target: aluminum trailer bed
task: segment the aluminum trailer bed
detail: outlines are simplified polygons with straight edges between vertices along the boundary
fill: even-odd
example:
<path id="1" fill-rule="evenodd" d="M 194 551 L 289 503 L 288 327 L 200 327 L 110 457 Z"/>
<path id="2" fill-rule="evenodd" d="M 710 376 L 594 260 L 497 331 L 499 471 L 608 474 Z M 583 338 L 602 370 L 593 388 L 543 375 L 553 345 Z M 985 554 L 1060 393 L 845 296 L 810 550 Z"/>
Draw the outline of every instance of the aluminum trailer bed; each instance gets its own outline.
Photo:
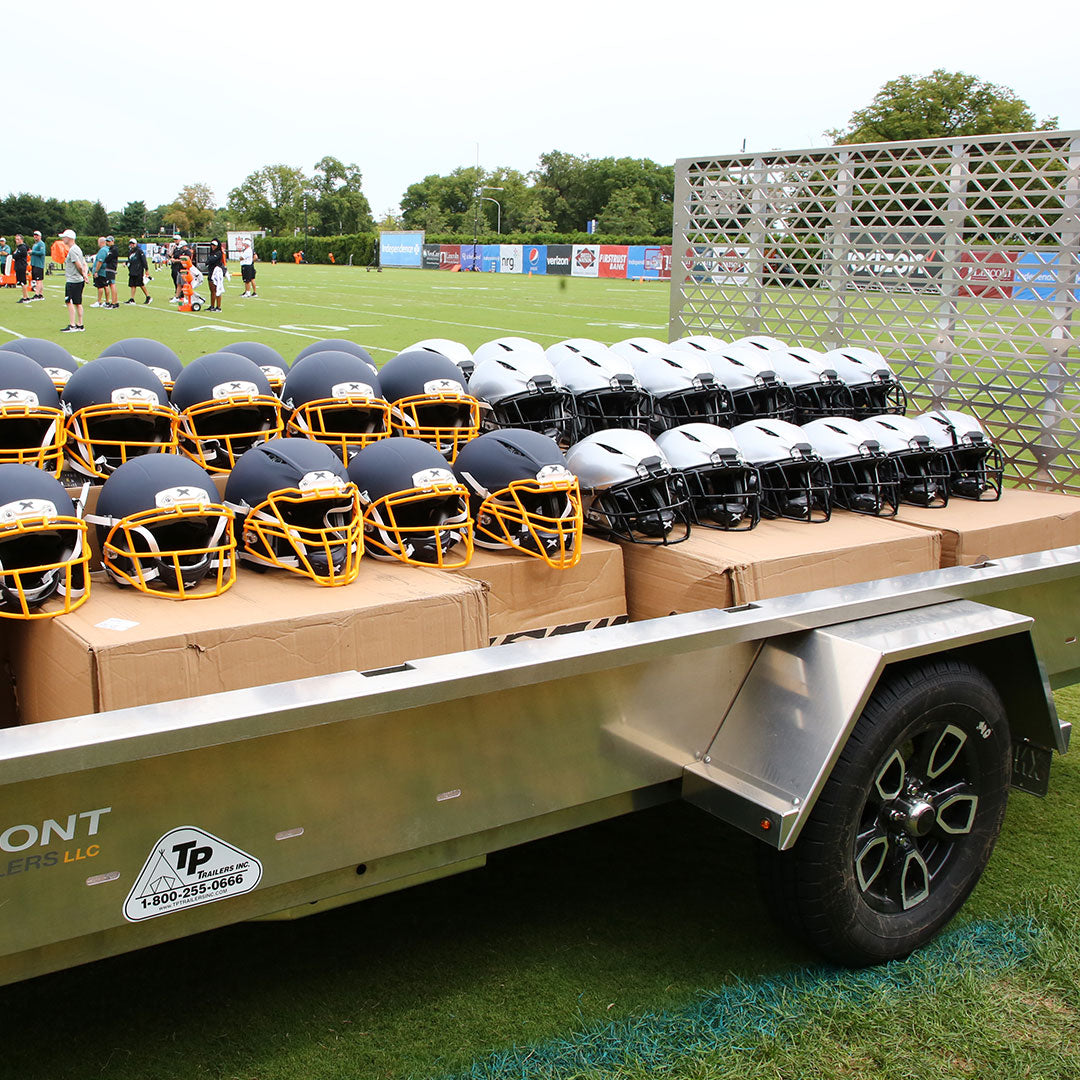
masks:
<path id="1" fill-rule="evenodd" d="M 1039 795 L 1046 791 L 1051 754 L 1066 751 L 1070 728 L 1057 719 L 1050 691 L 1079 677 L 1080 546 L 939 571 L 425 659 L 380 671 L 353 672 L 0 730 L 0 984 L 243 920 L 296 917 L 479 866 L 491 851 L 666 801 L 684 798 L 761 839 L 774 898 L 814 944 L 836 959 L 859 964 L 904 954 L 928 939 L 962 904 L 990 855 L 1010 783 Z"/>

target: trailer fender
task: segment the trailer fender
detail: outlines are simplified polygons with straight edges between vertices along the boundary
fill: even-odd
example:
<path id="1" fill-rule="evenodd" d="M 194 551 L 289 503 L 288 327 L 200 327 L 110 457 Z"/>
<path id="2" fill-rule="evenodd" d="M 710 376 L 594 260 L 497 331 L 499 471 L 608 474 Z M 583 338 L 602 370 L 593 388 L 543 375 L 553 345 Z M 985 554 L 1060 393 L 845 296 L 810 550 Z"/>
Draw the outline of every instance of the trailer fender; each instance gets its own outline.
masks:
<path id="1" fill-rule="evenodd" d="M 1069 726 L 1058 721 L 1048 681 L 1034 650 L 1031 618 L 963 599 L 782 635 L 766 641 L 706 751 L 683 769 L 682 798 L 782 851 L 792 847 L 859 716 L 887 666 L 926 657 L 955 656 L 982 670 L 992 680 L 1006 707 L 1014 744 L 1013 784 L 1037 794 L 1045 794 L 1050 752 L 1067 748 Z"/>

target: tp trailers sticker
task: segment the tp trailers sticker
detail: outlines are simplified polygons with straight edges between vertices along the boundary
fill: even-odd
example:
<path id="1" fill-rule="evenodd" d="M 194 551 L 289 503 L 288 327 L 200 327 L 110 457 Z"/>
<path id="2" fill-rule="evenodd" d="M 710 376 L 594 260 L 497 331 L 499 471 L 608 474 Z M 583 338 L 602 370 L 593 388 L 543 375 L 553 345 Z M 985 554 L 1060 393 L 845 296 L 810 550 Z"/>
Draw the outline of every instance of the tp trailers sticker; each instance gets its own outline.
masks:
<path id="1" fill-rule="evenodd" d="M 171 830 L 156 843 L 125 902 L 123 912 L 128 921 L 137 922 L 249 892 L 255 888 L 261 878 L 262 866 L 258 860 L 199 828 L 187 826 Z"/>

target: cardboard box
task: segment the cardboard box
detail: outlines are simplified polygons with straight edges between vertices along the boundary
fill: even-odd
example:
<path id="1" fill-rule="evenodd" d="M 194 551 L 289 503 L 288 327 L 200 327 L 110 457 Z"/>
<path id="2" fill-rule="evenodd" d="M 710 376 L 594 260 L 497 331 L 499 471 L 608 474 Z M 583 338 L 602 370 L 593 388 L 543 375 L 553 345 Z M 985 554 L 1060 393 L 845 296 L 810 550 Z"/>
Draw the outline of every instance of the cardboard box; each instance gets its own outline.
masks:
<path id="1" fill-rule="evenodd" d="M 11 658 L 20 723 L 28 723 L 349 670 L 365 670 L 394 665 L 411 659 L 488 645 L 486 594 L 479 582 L 425 569 L 363 560 L 356 583 L 329 589 L 285 572 L 256 573 L 241 567 L 236 586 L 218 598 L 178 602 L 152 597 L 96 576 L 88 603 L 70 615 L 22 624 Z"/>
<path id="2" fill-rule="evenodd" d="M 492 644 L 497 644 L 514 635 L 540 636 L 574 624 L 622 621 L 627 612 L 622 551 L 618 545 L 590 537 L 584 537 L 580 562 L 575 567 L 562 570 L 554 569 L 538 559 L 510 552 L 497 552 L 476 548 L 468 566 L 456 573 L 482 583 L 488 591 L 489 632 Z"/>
<path id="3" fill-rule="evenodd" d="M 940 539 L 936 533 L 884 519 L 837 511 L 828 523 L 810 524 L 788 520 L 764 521 L 750 532 L 729 532 L 695 529 L 689 541 L 666 548 L 647 548 L 642 545 L 624 545 L 627 574 L 627 597 L 631 619 L 650 618 L 675 612 L 728 607 L 763 599 L 935 569 L 940 563 Z"/>
<path id="4" fill-rule="evenodd" d="M 1022 489 L 1005 489 L 999 501 L 986 503 L 954 498 L 945 508 L 928 509 L 902 505 L 898 520 L 911 525 L 938 531 L 942 538 L 941 566 L 970 565 L 988 558 L 993 559 L 1065 546 L 1080 544 L 1080 499 L 1066 495 Z"/>
<path id="5" fill-rule="evenodd" d="M 669 546 L 622 543 L 627 609 L 631 621 L 660 617 L 675 613 L 712 608 L 726 608 L 735 604 L 730 560 L 719 554 L 704 530 L 694 531 L 688 540 Z"/>

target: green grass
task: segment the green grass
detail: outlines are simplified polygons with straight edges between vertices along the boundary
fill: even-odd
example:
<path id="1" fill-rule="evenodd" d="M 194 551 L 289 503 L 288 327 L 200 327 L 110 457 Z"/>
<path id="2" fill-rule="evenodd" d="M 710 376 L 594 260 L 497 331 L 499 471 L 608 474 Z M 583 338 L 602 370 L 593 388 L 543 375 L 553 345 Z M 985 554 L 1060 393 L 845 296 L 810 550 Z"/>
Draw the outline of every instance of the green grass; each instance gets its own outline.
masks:
<path id="1" fill-rule="evenodd" d="M 667 337 L 668 285 L 610 280 L 396 270 L 377 273 L 358 268 L 259 264 L 257 300 L 241 300 L 238 276 L 226 290 L 222 314 L 182 313 L 167 302 L 173 291 L 168 273 L 158 273 L 150 287 L 154 303 L 122 305 L 119 310 L 84 309 L 84 334 L 60 334 L 67 321 L 61 275 L 46 277 L 46 301 L 20 306 L 18 289 L 0 290 L 0 343 L 16 336 L 41 337 L 60 342 L 81 360 L 94 359 L 111 342 L 134 336 L 154 337 L 170 345 L 185 363 L 232 341 L 250 340 L 268 343 L 289 361 L 310 342 L 333 336 L 360 342 L 381 362 L 416 341 L 432 336 L 459 340 L 471 348 L 505 334 L 528 336 L 547 346 L 570 336 L 590 337 L 609 343 L 634 335 Z M 96 292 L 88 287 L 84 298 L 92 302 Z M 121 302 L 128 298 L 128 289 L 120 287 Z"/>
<path id="2" fill-rule="evenodd" d="M 0 989 L 3 1076 L 27 1080 L 371 1080 L 383 1077 L 722 1078 L 913 1080 L 1073 1078 L 1080 1074 L 1080 852 L 1073 823 L 1080 800 L 1080 760 L 1057 760 L 1048 800 L 1014 794 L 1003 834 L 988 870 L 954 926 L 919 957 L 865 974 L 831 970 L 769 923 L 754 888 L 754 842 L 685 805 L 668 806 L 501 853 L 481 871 L 293 923 L 242 925 Z M 68 345 L 86 359 L 125 335 L 160 337 L 187 361 L 230 340 L 265 340 L 289 359 L 308 342 L 330 334 L 360 341 L 382 359 L 423 336 L 452 337 L 473 346 L 506 332 L 549 342 L 577 335 L 612 341 L 635 334 L 665 337 L 667 287 L 638 283 L 263 265 L 259 301 L 240 301 L 230 288 L 222 318 L 179 313 L 167 305 L 167 288 L 155 281 L 155 305 L 87 313 L 89 330 Z M 16 292 L 0 293 L 13 307 L 0 326 L 67 342 L 55 276 L 47 280 L 49 304 L 15 305 Z M 1073 688 L 1057 694 L 1062 717 L 1080 723 L 1080 693 Z M 220 323 L 242 334 L 192 330 Z"/>

